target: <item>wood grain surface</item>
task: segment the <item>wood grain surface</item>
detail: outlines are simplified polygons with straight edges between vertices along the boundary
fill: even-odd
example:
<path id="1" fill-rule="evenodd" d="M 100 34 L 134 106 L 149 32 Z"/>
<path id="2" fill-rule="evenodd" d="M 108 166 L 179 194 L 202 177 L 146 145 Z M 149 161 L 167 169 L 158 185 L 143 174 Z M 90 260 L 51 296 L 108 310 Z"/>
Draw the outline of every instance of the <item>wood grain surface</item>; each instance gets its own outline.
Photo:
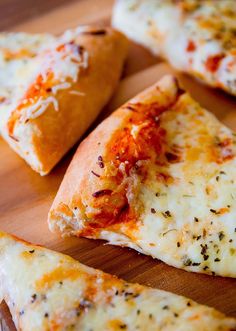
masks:
<path id="1" fill-rule="evenodd" d="M 38 1 L 32 0 L 0 0 L 0 30 L 4 30 L 9 28 L 9 26 L 13 25 L 18 24 L 23 21 L 37 16 L 48 11 L 60 6 L 64 4 L 68 4 L 68 3 L 76 0 L 42 0 Z"/>
<path id="2" fill-rule="evenodd" d="M 0 229 L 12 233 L 34 243 L 37 243 L 69 255 L 88 265 L 116 275 L 128 281 L 135 282 L 166 290 L 189 297 L 200 303 L 209 305 L 216 308 L 229 315 L 236 317 L 236 284 L 234 279 L 196 274 L 178 270 L 150 257 L 142 255 L 130 249 L 110 246 L 101 241 L 95 241 L 86 239 L 72 238 L 62 239 L 49 232 L 46 221 L 48 211 L 75 149 L 74 147 L 68 154 L 56 167 L 51 174 L 45 177 L 41 177 L 30 169 L 8 146 L 4 141 L 0 138 L 0 151 L 1 155 L 0 170 Z M 33 32 L 46 31 L 58 33 L 65 29 L 79 24 L 90 23 L 95 21 L 104 23 L 109 22 L 113 0 L 81 0 L 56 9 L 48 13 L 9 29 L 17 31 L 23 30 Z M 136 45 L 131 44 L 124 77 L 110 103 L 99 117 L 93 127 L 97 124 L 114 109 L 143 89 L 156 81 L 165 74 L 175 72 L 168 65 L 153 57 L 144 49 Z M 236 130 L 236 100 L 222 92 L 208 88 L 188 76 L 176 73 L 179 77 L 183 86 L 206 108 L 215 113 L 217 117 L 231 128 Z M 4 317 L 4 330 L 15 330 L 9 313 L 5 305 L 1 305 L 0 316 Z"/>

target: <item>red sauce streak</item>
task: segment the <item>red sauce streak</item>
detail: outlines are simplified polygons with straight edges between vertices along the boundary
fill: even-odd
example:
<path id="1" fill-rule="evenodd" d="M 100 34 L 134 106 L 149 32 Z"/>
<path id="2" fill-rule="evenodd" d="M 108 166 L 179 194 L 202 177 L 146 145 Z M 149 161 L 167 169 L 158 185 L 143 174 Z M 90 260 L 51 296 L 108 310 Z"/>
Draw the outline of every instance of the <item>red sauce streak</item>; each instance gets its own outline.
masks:
<path id="1" fill-rule="evenodd" d="M 129 104 L 123 107 L 130 114 L 125 118 L 124 126 L 116 131 L 106 149 L 103 159 L 105 164 L 113 164 L 117 172 L 106 176 L 106 189 L 95 193 L 92 206 L 98 209 L 99 213 L 93 215 L 80 235 L 91 237 L 101 230 L 117 224 L 129 223 L 129 228 L 135 228 L 137 217 L 137 206 L 131 206 L 127 198 L 127 191 L 132 191 L 135 195 L 138 189 L 132 181 L 132 174 L 136 173 L 140 181 L 144 181 L 147 176 L 147 170 L 141 161 L 149 160 L 154 163 L 158 157 L 165 153 L 166 145 L 165 139 L 166 135 L 165 131 L 160 125 L 160 115 L 171 107 L 182 93 L 177 93 L 176 100 L 168 105 L 160 106 L 157 102 L 150 104 Z M 133 130 L 136 126 L 137 131 Z M 175 156 L 169 156 L 173 159 Z M 112 192 L 108 191 L 112 188 Z"/>
<path id="2" fill-rule="evenodd" d="M 140 184 L 146 180 L 148 176 L 148 167 L 146 161 L 156 165 L 157 160 L 166 159 L 165 153 L 167 152 L 166 131 L 161 127 L 160 122 L 161 115 L 172 108 L 185 91 L 180 88 L 176 79 L 175 83 L 177 88 L 175 97 L 170 98 L 168 102 L 161 106 L 158 102 L 148 103 L 129 103 L 123 106 L 124 117 L 123 122 L 120 127 L 116 130 L 106 147 L 104 154 L 98 157 L 98 161 L 102 161 L 106 170 L 105 175 L 98 179 L 103 186 L 104 183 L 105 190 L 112 190 L 107 194 L 96 195 L 91 202 L 91 206 L 95 211 L 87 215 L 89 220 L 83 230 L 78 233 L 82 236 L 95 237 L 102 230 L 117 226 L 126 224 L 127 233 L 134 234 L 137 226 L 137 221 L 142 210 L 143 206 L 139 204 L 136 198 L 139 192 Z M 159 180 L 173 181 L 173 178 L 167 174 L 161 174 Z M 176 159 L 172 154 L 169 158 Z"/>
<path id="3" fill-rule="evenodd" d="M 113 210 L 114 212 L 112 214 L 112 210 L 105 207 L 102 210 L 99 214 L 94 217 L 92 221 L 80 232 L 80 236 L 88 236 L 86 237 L 92 236 L 98 231 L 102 229 L 108 228 L 113 225 L 117 223 L 127 223 L 132 221 L 136 219 L 135 213 L 132 211 L 128 203 L 127 199 L 125 199 L 125 201 L 122 206 L 117 206 L 117 207 L 113 205 Z"/>
<path id="4" fill-rule="evenodd" d="M 224 57 L 224 55 L 222 54 L 217 55 L 209 56 L 206 61 L 205 64 L 207 70 L 213 73 L 217 71 L 219 67 L 221 61 Z"/>
<path id="5" fill-rule="evenodd" d="M 43 82 L 43 78 L 41 74 L 38 76 L 36 80 L 29 88 L 22 99 L 21 103 L 18 106 L 12 113 L 7 123 L 9 135 L 13 135 L 14 128 L 17 121 L 20 118 L 22 109 L 31 105 L 38 101 L 38 100 L 41 96 L 45 96 L 49 91 L 50 93 L 51 85 L 50 83 L 54 73 L 48 72 L 47 78 L 47 82 Z"/>
<path id="6" fill-rule="evenodd" d="M 47 76 L 45 81 L 40 73 L 37 78 L 29 88 L 22 99 L 21 103 L 18 106 L 12 113 L 8 121 L 8 129 L 9 135 L 13 135 L 14 128 L 17 121 L 21 115 L 22 109 L 26 107 L 36 103 L 40 97 L 44 97 L 49 93 L 51 93 L 52 89 L 54 74 L 49 67 L 45 75 Z M 84 48 L 77 45 L 73 41 L 68 43 L 60 45 L 55 49 L 59 53 L 65 53 L 65 58 L 68 53 L 71 54 L 78 54 L 82 55 Z M 79 62 L 75 58 L 70 61 Z M 65 52 L 66 47 L 68 50 Z"/>
<path id="7" fill-rule="evenodd" d="M 192 52 L 196 50 L 196 44 L 191 40 L 190 39 L 186 48 L 187 53 L 188 52 Z"/>
<path id="8" fill-rule="evenodd" d="M 163 148 L 163 142 L 165 135 L 165 131 L 161 128 L 158 116 L 167 109 L 160 107 L 157 103 L 149 104 L 143 104 L 139 103 L 134 105 L 128 105 L 128 109 L 132 108 L 132 117 L 130 117 L 129 122 L 123 129 L 116 133 L 111 144 L 108 157 L 119 167 L 120 163 L 126 163 L 125 170 L 127 175 L 129 175 L 129 171 L 134 167 L 137 161 L 150 159 L 153 153 L 158 154 L 162 152 Z M 132 128 L 133 126 L 137 127 L 138 132 L 135 137 L 132 134 Z"/>

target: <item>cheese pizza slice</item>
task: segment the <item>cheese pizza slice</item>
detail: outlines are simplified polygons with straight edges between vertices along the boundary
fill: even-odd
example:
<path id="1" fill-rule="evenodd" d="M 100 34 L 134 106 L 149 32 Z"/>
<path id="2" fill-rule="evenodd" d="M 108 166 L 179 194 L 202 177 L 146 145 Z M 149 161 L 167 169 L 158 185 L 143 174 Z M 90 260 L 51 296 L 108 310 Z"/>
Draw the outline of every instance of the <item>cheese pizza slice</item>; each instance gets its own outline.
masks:
<path id="1" fill-rule="evenodd" d="M 110 28 L 104 28 L 93 26 L 86 26 L 65 32 L 62 36 L 57 38 L 45 35 L 31 36 L 24 34 L 7 34 L 2 42 L 0 36 L 0 53 L 3 59 L 2 64 L 4 76 L 0 81 L 1 104 L 0 109 L 1 122 L 0 126 L 2 136 L 19 155 L 23 157 L 31 167 L 42 175 L 47 174 L 70 148 L 74 145 L 94 120 L 111 96 L 119 80 L 127 51 L 127 41 L 124 36 Z M 9 39 L 11 48 L 6 50 Z M 14 91 L 7 95 L 9 88 Z M 12 87 L 16 86 L 15 92 Z"/>
<path id="2" fill-rule="evenodd" d="M 120 108 L 96 128 L 94 132 L 80 145 L 67 171 L 49 214 L 49 225 L 51 230 L 58 231 L 63 235 L 73 235 L 104 239 L 113 244 L 129 247 L 163 261 L 173 266 L 191 271 L 231 277 L 236 277 L 236 135 L 223 125 L 210 113 L 205 110 L 185 92 L 180 88 L 175 77 L 165 76 L 161 81 L 143 92 Z"/>
<path id="3" fill-rule="evenodd" d="M 16 238 L 0 232 L 0 300 L 5 300 L 11 312 L 17 330 L 25 331 L 74 330 L 86 331 L 90 330 L 97 331 L 135 330 L 162 331 L 194 330 L 199 331 L 228 331 L 236 329 L 236 319 L 228 318 L 214 309 L 198 304 L 187 298 L 163 291 L 125 282 L 116 278 L 116 277 L 88 267 L 65 255 L 41 247 L 35 246 Z"/>
<path id="4" fill-rule="evenodd" d="M 114 26 L 125 33 L 128 37 L 150 49 L 156 55 L 160 55 L 167 59 L 173 66 L 179 70 L 186 72 L 204 81 L 208 84 L 214 87 L 220 88 L 236 96 L 236 2 L 231 0 L 179 0 L 117 0 L 114 10 L 113 21 Z"/>

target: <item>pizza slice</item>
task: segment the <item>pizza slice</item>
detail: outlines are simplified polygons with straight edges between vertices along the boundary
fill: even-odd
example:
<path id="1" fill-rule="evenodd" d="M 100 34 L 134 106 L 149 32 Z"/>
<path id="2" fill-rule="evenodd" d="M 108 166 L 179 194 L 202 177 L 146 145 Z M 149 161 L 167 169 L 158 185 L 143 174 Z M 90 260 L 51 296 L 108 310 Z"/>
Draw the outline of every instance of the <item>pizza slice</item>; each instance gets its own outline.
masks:
<path id="1" fill-rule="evenodd" d="M 125 282 L 116 278 L 116 277 L 88 267 L 76 261 L 70 257 L 41 247 L 35 246 L 4 233 L 0 231 L 0 300 L 5 300 L 11 312 L 17 330 L 25 331 L 70 330 L 92 330 L 96 331 L 135 330 L 163 331 L 168 330 L 224 331 L 235 330 L 236 326 L 236 319 L 228 318 L 214 309 L 198 304 L 187 298 L 163 291 Z"/>
<path id="2" fill-rule="evenodd" d="M 126 246 L 159 259 L 173 266 L 190 271 L 232 277 L 236 277 L 236 185 L 236 137 L 234 133 L 219 122 L 212 114 L 205 110 L 184 91 L 180 88 L 176 79 L 171 76 L 165 76 L 162 80 L 129 101 L 98 126 L 93 133 L 81 143 L 68 169 L 49 213 L 49 226 L 52 231 L 57 231 L 64 235 L 74 235 L 108 240 L 112 244 Z"/>
<path id="3" fill-rule="evenodd" d="M 172 0 L 117 0 L 113 14 L 113 26 L 124 32 L 128 37 L 150 49 L 156 55 L 160 55 L 167 59 L 173 66 L 179 70 L 186 72 L 200 79 L 210 85 L 214 87 L 220 88 L 236 96 L 236 2 L 229 0 L 220 1 L 210 0 L 205 1 L 197 0 L 182 0 L 178 1 Z"/>
<path id="4" fill-rule="evenodd" d="M 19 155 L 23 157 L 31 167 L 42 175 L 47 174 L 70 148 L 74 145 L 94 120 L 111 96 L 119 80 L 127 51 L 127 41 L 124 36 L 110 28 L 104 28 L 93 26 L 87 26 L 67 31 L 61 37 L 39 36 L 31 36 L 19 34 L 7 35 L 5 39 L 5 45 L 11 39 L 13 45 L 11 51 L 4 51 L 4 42 L 0 43 L 0 53 L 5 54 L 5 61 L 3 61 L 4 82 L 9 78 L 9 85 L 17 87 L 15 92 L 11 92 L 9 97 L 3 94 L 0 101 L 1 131 L 2 136 Z M 5 83 L 2 89 L 0 81 L 0 95 L 2 90 L 8 90 Z M 8 63 L 6 56 L 10 56 Z"/>

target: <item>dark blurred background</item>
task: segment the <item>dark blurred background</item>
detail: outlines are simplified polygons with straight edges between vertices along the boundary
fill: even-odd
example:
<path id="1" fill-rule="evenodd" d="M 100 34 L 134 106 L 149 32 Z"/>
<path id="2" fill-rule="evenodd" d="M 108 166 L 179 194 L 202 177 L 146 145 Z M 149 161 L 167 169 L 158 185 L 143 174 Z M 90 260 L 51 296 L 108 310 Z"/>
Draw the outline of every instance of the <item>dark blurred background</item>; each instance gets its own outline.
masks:
<path id="1" fill-rule="evenodd" d="M 33 17 L 51 10 L 56 7 L 61 6 L 77 0 L 0 0 L 0 30 L 7 30 L 11 26 L 18 24 L 23 21 L 29 19 L 33 18 Z"/>

